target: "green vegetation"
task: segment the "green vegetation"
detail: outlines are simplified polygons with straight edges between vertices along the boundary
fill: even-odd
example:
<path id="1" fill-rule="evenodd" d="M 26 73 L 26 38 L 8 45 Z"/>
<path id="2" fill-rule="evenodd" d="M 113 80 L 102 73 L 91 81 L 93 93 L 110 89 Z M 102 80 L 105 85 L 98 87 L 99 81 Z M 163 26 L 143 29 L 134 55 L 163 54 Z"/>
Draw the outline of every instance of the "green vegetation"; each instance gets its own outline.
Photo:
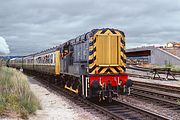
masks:
<path id="1" fill-rule="evenodd" d="M 176 66 L 172 64 L 168 63 L 169 64 L 161 65 L 156 65 L 145 67 L 148 68 L 152 68 L 150 69 L 157 68 L 171 68 L 171 72 L 172 71 L 180 72 L 180 66 Z"/>
<path id="2" fill-rule="evenodd" d="M 0 67 L 0 116 L 6 115 L 9 116 L 14 115 L 19 116 L 22 118 L 27 118 L 29 114 L 31 114 L 35 113 L 36 110 L 40 108 L 40 104 L 38 100 L 34 95 L 30 89 L 27 78 L 25 75 L 18 71 L 14 69 L 5 67 Z"/>
<path id="3" fill-rule="evenodd" d="M 7 61 L 0 59 L 0 67 L 3 66 L 5 66 Z"/>
<path id="4" fill-rule="evenodd" d="M 174 67 L 171 69 L 173 71 L 180 72 L 180 67 L 176 67 L 178 66 Z"/>

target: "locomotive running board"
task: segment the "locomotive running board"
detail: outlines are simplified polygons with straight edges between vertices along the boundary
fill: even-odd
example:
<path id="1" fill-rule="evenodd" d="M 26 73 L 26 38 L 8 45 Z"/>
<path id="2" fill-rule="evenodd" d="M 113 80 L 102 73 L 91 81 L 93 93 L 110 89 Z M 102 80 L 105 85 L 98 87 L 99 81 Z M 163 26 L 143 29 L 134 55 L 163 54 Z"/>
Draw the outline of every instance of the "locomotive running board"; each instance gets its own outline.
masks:
<path id="1" fill-rule="evenodd" d="M 79 90 L 78 92 L 78 89 L 74 90 L 73 88 L 72 90 L 72 86 L 70 87 L 69 88 L 66 84 L 65 87 L 65 89 L 67 89 L 77 94 L 78 94 Z"/>

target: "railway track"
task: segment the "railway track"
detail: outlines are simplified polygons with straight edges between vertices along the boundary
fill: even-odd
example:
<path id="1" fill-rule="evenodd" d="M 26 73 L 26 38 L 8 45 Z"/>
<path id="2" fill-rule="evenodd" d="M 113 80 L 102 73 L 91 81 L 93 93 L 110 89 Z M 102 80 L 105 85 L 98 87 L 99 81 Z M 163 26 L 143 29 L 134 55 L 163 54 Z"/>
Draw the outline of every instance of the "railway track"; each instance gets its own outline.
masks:
<path id="1" fill-rule="evenodd" d="M 162 91 L 172 93 L 180 94 L 180 87 L 166 85 L 158 84 L 143 82 L 137 81 L 133 81 L 133 85 L 136 86 L 149 88 Z"/>
<path id="2" fill-rule="evenodd" d="M 153 68 L 146 68 L 138 66 L 136 66 L 128 65 L 127 68 L 130 69 L 141 71 L 146 72 L 152 72 L 153 70 Z M 176 75 L 180 75 L 180 72 L 176 71 L 169 71 L 173 74 Z M 164 74 L 166 74 L 167 71 L 159 70 L 159 73 Z"/>
<path id="3" fill-rule="evenodd" d="M 179 87 L 175 87 L 164 85 L 151 84 L 142 82 L 134 82 L 134 84 L 132 88 L 132 96 L 138 98 L 142 100 L 142 99 L 146 101 L 150 102 L 154 104 L 155 103 L 160 106 L 173 110 L 174 110 L 179 113 L 180 113 L 180 93 L 180 89 Z"/>
<path id="4" fill-rule="evenodd" d="M 144 75 L 138 74 L 128 73 L 128 76 L 131 77 L 141 78 L 148 79 L 153 79 L 153 77 L 149 75 Z"/>
<path id="5" fill-rule="evenodd" d="M 171 81 L 178 80 L 173 78 L 168 78 L 168 79 L 164 77 L 155 77 L 155 79 L 153 75 L 148 75 L 138 74 L 128 73 L 128 76 L 138 78 L 148 79 L 161 80 L 173 80 Z"/>
<path id="6" fill-rule="evenodd" d="M 164 116 L 159 115 L 159 114 L 152 111 L 147 110 L 142 108 L 137 107 L 127 103 L 118 101 L 113 101 L 113 103 L 112 104 L 102 105 L 104 109 L 105 109 L 119 116 L 121 116 L 121 119 L 125 120 L 129 119 L 127 120 L 167 120 L 172 119 Z"/>
<path id="7" fill-rule="evenodd" d="M 127 66 L 128 70 L 129 69 L 135 70 L 143 73 L 133 74 L 135 73 L 129 73 L 127 74 L 131 77 L 134 77 L 148 79 L 164 80 L 178 80 L 177 77 L 179 78 L 180 76 L 180 72 L 175 71 L 171 71 L 169 67 L 169 69 L 168 68 L 164 68 L 164 69 L 168 69 L 168 70 L 160 70 L 163 69 L 163 68 L 156 69 L 156 68 L 153 69 L 140 67 L 136 66 Z"/>
<path id="8" fill-rule="evenodd" d="M 44 84 L 55 91 L 69 99 L 77 105 L 91 112 L 93 112 L 93 114 L 100 114 L 104 116 L 105 115 L 107 119 L 120 120 L 128 120 L 126 119 L 132 120 L 136 119 L 137 120 L 167 120 L 172 119 L 165 116 L 159 115 L 159 114 L 152 111 L 147 110 L 131 105 L 128 103 L 126 103 L 114 100 L 113 101 L 111 104 L 105 102 L 101 103 L 84 99 L 80 96 L 74 94 L 66 90 L 59 87 L 59 85 L 49 83 L 47 79 L 46 78 L 42 78 L 44 79 L 38 77 L 38 79 L 37 80 Z"/>

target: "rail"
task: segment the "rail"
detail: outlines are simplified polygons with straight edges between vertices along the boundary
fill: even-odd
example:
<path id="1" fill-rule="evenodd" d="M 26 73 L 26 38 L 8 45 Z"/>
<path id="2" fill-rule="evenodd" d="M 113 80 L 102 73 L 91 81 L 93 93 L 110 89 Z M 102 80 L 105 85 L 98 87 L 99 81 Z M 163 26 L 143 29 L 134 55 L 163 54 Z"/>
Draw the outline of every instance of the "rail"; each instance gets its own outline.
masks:
<path id="1" fill-rule="evenodd" d="M 144 100 L 146 101 L 155 103 L 159 105 L 176 111 L 179 111 L 180 103 L 179 105 L 180 95 L 180 87 L 175 87 L 166 85 L 152 84 L 153 83 L 137 82 L 135 80 L 132 89 L 132 97 L 141 98 L 139 99 Z"/>

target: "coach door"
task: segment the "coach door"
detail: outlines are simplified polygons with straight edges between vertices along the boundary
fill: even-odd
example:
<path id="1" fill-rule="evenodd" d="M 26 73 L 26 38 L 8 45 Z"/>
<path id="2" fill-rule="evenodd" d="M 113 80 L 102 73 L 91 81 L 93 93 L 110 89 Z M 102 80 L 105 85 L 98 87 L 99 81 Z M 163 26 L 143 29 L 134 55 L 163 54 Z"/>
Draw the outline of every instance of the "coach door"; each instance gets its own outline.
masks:
<path id="1" fill-rule="evenodd" d="M 61 51 L 57 50 L 55 52 L 55 74 L 58 75 L 60 74 L 60 52 Z"/>

